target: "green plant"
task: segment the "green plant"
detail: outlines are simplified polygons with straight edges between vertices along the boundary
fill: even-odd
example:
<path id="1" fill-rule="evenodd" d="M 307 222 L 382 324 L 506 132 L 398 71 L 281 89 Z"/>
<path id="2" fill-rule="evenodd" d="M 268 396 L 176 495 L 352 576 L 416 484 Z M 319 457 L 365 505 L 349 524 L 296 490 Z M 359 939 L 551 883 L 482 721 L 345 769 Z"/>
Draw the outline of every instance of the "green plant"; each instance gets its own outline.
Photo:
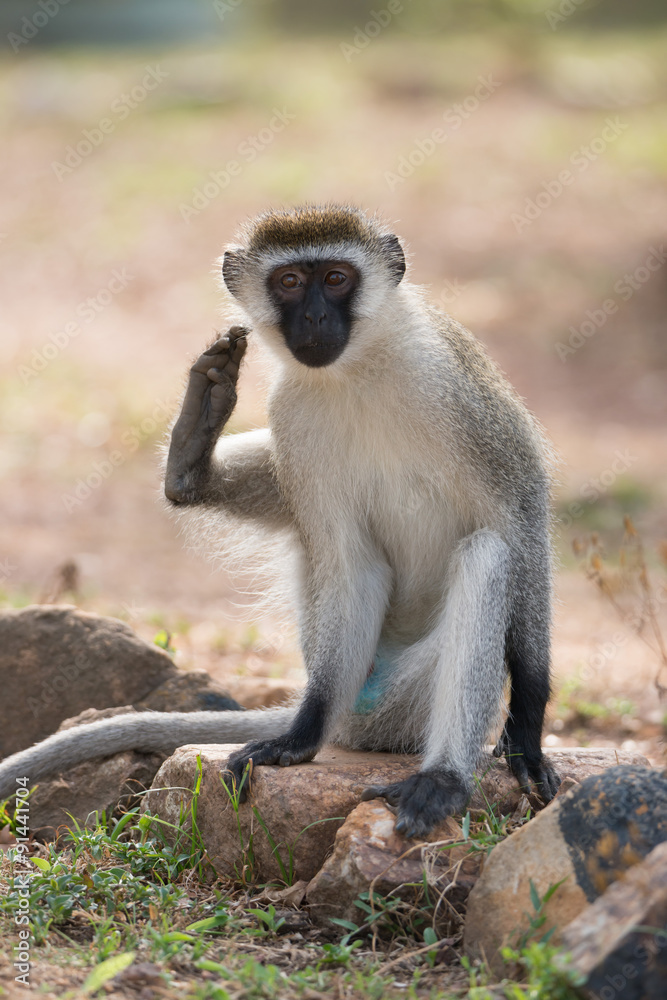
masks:
<path id="1" fill-rule="evenodd" d="M 546 906 L 558 889 L 567 879 L 567 877 L 549 886 L 544 895 L 540 896 L 532 879 L 529 880 L 529 894 L 534 913 L 530 916 L 529 925 L 525 931 L 518 935 L 516 947 L 520 949 L 525 948 L 529 941 L 536 940 L 537 933 L 542 930 L 547 919 L 545 910 Z M 548 943 L 556 928 L 554 924 L 542 937 L 538 939 L 538 943 Z"/>
<path id="2" fill-rule="evenodd" d="M 165 629 L 162 629 L 156 633 L 153 640 L 154 644 L 161 648 L 173 656 L 176 651 L 171 643 L 172 637 L 171 633 Z"/>
<path id="3" fill-rule="evenodd" d="M 525 982 L 504 984 L 504 993 L 507 1000 L 573 1000 L 581 1000 L 582 995 L 578 988 L 584 985 L 586 977 L 568 965 L 566 956 L 553 946 L 543 940 L 530 942 L 519 949 L 503 948 L 502 955 L 505 962 L 518 966 L 525 974 Z"/>
<path id="4" fill-rule="evenodd" d="M 249 908 L 246 912 L 257 917 L 260 924 L 259 932 L 263 933 L 265 930 L 275 935 L 281 927 L 286 923 L 284 918 L 276 918 L 276 911 L 274 905 L 269 905 L 268 909 L 264 910 L 256 908 Z"/>
<path id="5" fill-rule="evenodd" d="M 363 945 L 360 940 L 349 941 L 351 935 L 347 934 L 340 942 L 334 943 L 325 943 L 322 945 L 323 957 L 318 961 L 317 966 L 318 969 L 328 965 L 339 965 L 348 968 L 353 955 L 354 951 Z"/>

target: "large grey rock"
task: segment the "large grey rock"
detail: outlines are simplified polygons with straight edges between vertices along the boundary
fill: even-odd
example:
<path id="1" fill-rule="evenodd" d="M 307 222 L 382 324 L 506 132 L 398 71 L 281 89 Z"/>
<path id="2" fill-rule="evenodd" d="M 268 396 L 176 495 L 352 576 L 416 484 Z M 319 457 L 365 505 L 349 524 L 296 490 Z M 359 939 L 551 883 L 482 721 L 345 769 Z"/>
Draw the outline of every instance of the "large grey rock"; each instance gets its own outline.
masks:
<path id="1" fill-rule="evenodd" d="M 163 764 L 155 778 L 152 791 L 145 799 L 145 807 L 169 823 L 178 823 L 181 815 L 189 809 L 198 774 L 197 756 L 201 758 L 202 780 L 197 809 L 197 822 L 210 858 L 220 874 L 230 875 L 249 868 L 252 859 L 252 875 L 261 881 L 282 877 L 287 870 L 297 879 L 312 879 L 333 846 L 337 829 L 358 803 L 365 787 L 398 781 L 412 774 L 419 767 L 419 759 L 413 756 L 345 751 L 338 747 L 325 747 L 311 762 L 287 768 L 264 766 L 254 770 L 251 798 L 235 812 L 219 777 L 234 746 L 182 747 Z M 483 810 L 489 801 L 505 812 L 514 812 L 523 794 L 504 762 L 489 756 L 479 771 L 479 784 L 470 801 L 471 810 Z M 618 758 L 646 763 L 640 755 L 604 750 L 548 751 L 557 769 L 580 780 L 616 763 Z"/>
<path id="2" fill-rule="evenodd" d="M 554 929 L 552 940 L 557 944 L 561 931 L 594 900 L 660 843 L 667 840 L 667 778 L 660 771 L 638 766 L 617 766 L 586 779 L 493 849 L 468 900 L 464 947 L 469 956 L 486 960 L 494 971 L 501 973 L 503 966 L 498 950 L 505 944 L 515 942 L 517 935 L 527 931 L 535 912 L 531 899 L 530 882 L 541 899 L 553 885 L 562 882 L 544 907 L 545 923 L 541 933 Z"/>
<path id="3" fill-rule="evenodd" d="M 570 952 L 570 964 L 586 977 L 586 995 L 603 1000 L 664 1000 L 667 990 L 667 841 L 656 846 L 644 860 L 630 869 L 622 880 L 617 881 L 565 928 L 561 941 L 564 950 Z"/>
<path id="4" fill-rule="evenodd" d="M 101 710 L 129 705 L 141 710 L 168 711 L 238 710 L 241 706 L 203 670 L 180 671 L 165 651 L 143 640 L 121 621 L 81 611 L 71 606 L 33 606 L 24 609 L 0 612 L 0 686 L 4 695 L 0 704 L 0 759 L 29 746 L 55 732 L 63 722 L 89 709 Z"/>
<path id="5" fill-rule="evenodd" d="M 0 714 L 0 759 L 25 748 L 55 732 L 63 721 L 89 708 L 103 708 L 134 704 L 178 672 L 167 653 L 141 639 L 124 622 L 81 611 L 71 606 L 33 606 L 22 609 L 0 612 L 0 687 L 2 691 Z"/>

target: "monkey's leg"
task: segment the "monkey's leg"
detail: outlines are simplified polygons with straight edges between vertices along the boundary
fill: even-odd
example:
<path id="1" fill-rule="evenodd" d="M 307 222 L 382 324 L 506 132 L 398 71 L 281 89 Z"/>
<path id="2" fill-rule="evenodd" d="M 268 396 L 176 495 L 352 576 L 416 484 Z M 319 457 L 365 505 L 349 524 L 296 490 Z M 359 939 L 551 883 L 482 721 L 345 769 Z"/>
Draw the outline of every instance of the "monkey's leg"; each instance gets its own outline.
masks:
<path id="1" fill-rule="evenodd" d="M 312 759 L 341 716 L 350 711 L 366 678 L 376 650 L 391 588 L 391 572 L 376 551 L 368 551 L 362 539 L 350 539 L 348 557 L 343 559 L 333 551 L 330 538 L 328 545 L 323 537 L 315 548 L 322 553 L 321 564 L 311 570 L 304 594 L 304 609 L 301 615 L 301 644 L 309 677 L 305 694 L 293 723 L 282 737 L 252 742 L 230 757 L 227 766 L 227 785 L 240 789 L 241 801 L 247 797 L 248 783 L 241 784 L 244 772 L 251 758 L 254 766 L 265 764 L 291 765 Z"/>
<path id="2" fill-rule="evenodd" d="M 541 563 L 544 573 L 536 580 L 536 571 L 527 567 L 520 572 L 506 639 L 506 658 L 511 680 L 511 692 L 509 712 L 502 735 L 493 753 L 498 757 L 505 754 L 508 765 L 521 785 L 530 787 L 533 782 L 545 803 L 553 799 L 561 780 L 552 765 L 542 754 L 541 739 L 546 706 L 550 695 L 550 582 L 543 577 L 548 571 L 547 553 Z"/>
<path id="3" fill-rule="evenodd" d="M 433 668 L 432 705 L 426 737 L 426 749 L 421 770 L 403 781 L 388 786 L 368 788 L 361 798 L 383 797 L 398 808 L 397 830 L 409 837 L 426 835 L 439 821 L 463 809 L 471 792 L 473 771 L 489 732 L 499 716 L 505 676 L 504 651 L 510 559 L 509 548 L 496 532 L 481 529 L 464 539 L 453 556 L 445 608 L 430 635 L 415 647 L 415 656 Z"/>

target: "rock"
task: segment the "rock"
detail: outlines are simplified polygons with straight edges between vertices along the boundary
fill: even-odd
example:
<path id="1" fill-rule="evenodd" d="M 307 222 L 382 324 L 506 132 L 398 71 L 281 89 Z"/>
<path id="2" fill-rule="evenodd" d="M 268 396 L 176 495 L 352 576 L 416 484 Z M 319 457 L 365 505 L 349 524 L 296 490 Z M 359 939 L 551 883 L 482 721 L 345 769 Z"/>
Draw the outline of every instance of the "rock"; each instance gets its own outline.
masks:
<path id="1" fill-rule="evenodd" d="M 23 609 L 0 612 L 0 685 L 3 695 L 0 717 L 0 759 L 25 748 L 55 732 L 63 721 L 91 707 L 102 708 L 134 704 L 178 672 L 168 654 L 138 637 L 127 625 L 118 620 L 84 612 L 69 606 L 32 606 Z"/>
<path id="2" fill-rule="evenodd" d="M 176 674 L 167 678 L 163 683 L 149 692 L 145 697 L 134 703 L 134 707 L 139 710 L 183 712 L 198 711 L 225 711 L 242 710 L 242 706 L 233 698 L 203 670 L 191 670 L 185 671 L 177 670 Z"/>
<path id="3" fill-rule="evenodd" d="M 658 844 L 667 840 L 667 778 L 658 770 L 633 766 L 617 766 L 586 779 L 493 849 L 469 898 L 463 947 L 469 956 L 486 960 L 495 972 L 502 972 L 501 947 L 529 928 L 530 919 L 536 914 L 531 902 L 530 884 L 531 880 L 540 898 L 556 883 L 563 881 L 543 909 L 546 919 L 542 932 L 555 928 L 552 940 L 556 944 L 563 928 L 632 866 L 640 861 Z"/>
<path id="4" fill-rule="evenodd" d="M 220 778 L 228 757 L 238 745 L 209 745 L 179 748 L 160 768 L 153 783 L 153 789 L 145 799 L 144 808 L 171 823 L 177 823 L 182 809 L 189 806 L 192 797 L 182 789 L 194 788 L 197 777 L 197 755 L 201 755 L 202 771 L 201 791 L 197 805 L 197 824 L 212 863 L 220 875 L 239 875 L 244 868 L 247 877 L 262 881 L 273 879 L 312 879 L 333 844 L 336 831 L 347 815 L 358 804 L 362 789 L 381 780 L 398 780 L 414 770 L 414 759 L 388 754 L 370 754 L 327 747 L 310 763 L 288 768 L 275 766 L 259 767 L 254 772 L 251 800 L 235 813 Z"/>
<path id="5" fill-rule="evenodd" d="M 31 834 L 37 839 L 44 842 L 56 839 L 59 830 L 72 825 L 72 816 L 82 825 L 94 825 L 96 814 L 106 813 L 108 817 L 114 814 L 120 804 L 126 809 L 137 805 L 136 793 L 149 787 L 166 755 L 158 753 L 146 754 L 130 751 L 101 760 L 89 761 L 68 770 L 62 776 L 39 783 L 29 800 L 29 826 Z"/>
<path id="6" fill-rule="evenodd" d="M 570 964 L 586 977 L 586 993 L 602 1000 L 664 1000 L 667 978 L 667 841 L 656 846 L 644 860 L 630 869 L 622 880 L 617 881 L 565 928 L 561 939 L 562 947 L 570 953 Z"/>
<path id="7" fill-rule="evenodd" d="M 204 671 L 183 671 L 176 668 L 169 655 L 158 647 L 143 640 L 121 621 L 81 611 L 71 606 L 33 606 L 24 609 L 0 612 L 0 685 L 4 693 L 0 712 L 0 759 L 29 746 L 55 732 L 65 719 L 72 720 L 88 709 L 101 710 L 131 705 L 140 710 L 171 711 L 240 710 L 241 706 Z"/>
<path id="8" fill-rule="evenodd" d="M 164 763 L 155 778 L 150 795 L 145 797 L 145 807 L 170 823 L 178 823 L 182 807 L 189 808 L 191 796 L 182 789 L 193 789 L 197 779 L 197 755 L 201 754 L 202 782 L 197 808 L 197 822 L 210 858 L 221 875 L 231 875 L 249 865 L 249 845 L 252 836 L 253 875 L 259 882 L 283 877 L 291 870 L 291 877 L 311 880 L 333 846 L 337 829 L 360 801 L 361 792 L 369 785 L 398 781 L 412 774 L 419 767 L 419 759 L 410 755 L 376 754 L 325 747 L 312 762 L 288 768 L 264 766 L 254 770 L 251 801 L 234 813 L 219 777 L 228 757 L 237 746 L 211 745 L 181 748 Z M 479 771 L 481 782 L 471 798 L 470 809 L 486 809 L 485 797 L 508 814 L 522 801 L 522 792 L 504 762 L 489 756 Z M 580 779 L 611 765 L 618 760 L 646 762 L 640 755 L 603 750 L 556 750 L 547 752 L 561 773 Z M 270 840 L 258 818 L 259 815 L 271 836 Z M 275 853 L 271 841 L 280 848 Z"/>
<path id="9" fill-rule="evenodd" d="M 557 800 L 563 797 L 569 791 L 577 786 L 580 782 L 569 776 L 564 776 L 562 780 L 554 799 Z"/>
<path id="10" fill-rule="evenodd" d="M 392 895 L 419 905 L 423 897 L 424 872 L 435 898 L 444 894 L 450 906 L 441 906 L 441 918 L 451 924 L 454 909 L 460 915 L 464 910 L 466 899 L 479 874 L 481 853 L 471 854 L 460 825 L 451 817 L 430 834 L 425 842 L 408 842 L 394 830 L 395 814 L 380 799 L 361 803 L 352 810 L 336 834 L 333 852 L 307 886 L 306 894 L 312 918 L 316 923 L 328 925 L 333 916 L 361 923 L 364 917 L 354 903 L 360 893 L 371 890 L 382 896 Z M 462 921 L 454 919 L 455 928 Z M 440 938 L 448 932 L 443 929 Z"/>
<path id="11" fill-rule="evenodd" d="M 249 709 L 274 707 L 291 703 L 303 690 L 303 686 L 287 679 L 252 676 L 244 676 L 232 675 L 225 678 L 225 684 L 232 696 L 245 708 Z"/>
<path id="12" fill-rule="evenodd" d="M 72 718 L 64 720 L 58 728 L 57 732 L 65 731 L 81 725 L 98 721 L 114 717 L 119 715 L 136 714 L 136 709 L 131 705 L 126 705 L 113 708 L 108 708 L 99 710 L 92 708 L 87 709 L 76 716 Z"/>

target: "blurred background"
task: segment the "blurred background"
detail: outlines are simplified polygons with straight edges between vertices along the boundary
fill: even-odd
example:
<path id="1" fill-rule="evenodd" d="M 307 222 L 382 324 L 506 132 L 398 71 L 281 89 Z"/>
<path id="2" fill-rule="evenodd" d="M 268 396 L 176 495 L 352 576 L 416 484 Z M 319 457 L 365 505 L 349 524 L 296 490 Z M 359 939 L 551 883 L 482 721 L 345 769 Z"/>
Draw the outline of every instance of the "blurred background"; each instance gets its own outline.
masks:
<path id="1" fill-rule="evenodd" d="M 667 7 L 657 0 L 385 0 L 320 4 L 298 0 L 5 0 L 0 8 L 0 345 L 1 391 L 0 597 L 5 608 L 58 599 L 123 618 L 149 639 L 163 629 L 182 666 L 205 667 L 237 693 L 247 678 L 264 677 L 279 697 L 303 678 L 293 638 L 269 617 L 243 622 L 243 586 L 186 551 L 158 501 L 158 447 L 179 397 L 188 363 L 224 324 L 216 258 L 243 218 L 265 208 L 304 201 L 345 200 L 381 212 L 410 246 L 412 278 L 480 337 L 547 429 L 561 457 L 555 524 L 560 563 L 554 657 L 558 685 L 547 742 L 615 743 L 661 755 L 666 711 L 655 684 L 664 656 L 665 607 L 667 351 Z M 263 423 L 263 362 L 254 352 L 244 370 L 233 430 Z"/>

